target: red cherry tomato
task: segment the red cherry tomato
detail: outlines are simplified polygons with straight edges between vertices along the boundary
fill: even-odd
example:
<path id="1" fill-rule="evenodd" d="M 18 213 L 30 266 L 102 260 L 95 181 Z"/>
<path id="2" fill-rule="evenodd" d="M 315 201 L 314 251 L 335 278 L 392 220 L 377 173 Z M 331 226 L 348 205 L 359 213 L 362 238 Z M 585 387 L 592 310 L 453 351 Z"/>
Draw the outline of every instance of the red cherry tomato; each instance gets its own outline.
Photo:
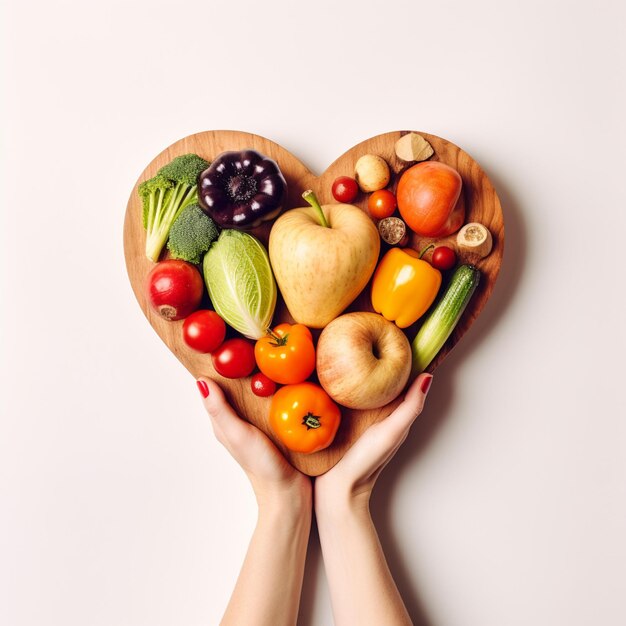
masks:
<path id="1" fill-rule="evenodd" d="M 213 366 L 217 373 L 226 378 L 242 378 L 250 375 L 255 367 L 254 344 L 242 338 L 234 338 L 226 341 L 215 351 L 212 354 L 212 360 Z"/>
<path id="2" fill-rule="evenodd" d="M 391 191 L 384 189 L 373 192 L 368 199 L 368 210 L 371 216 L 376 219 L 382 219 L 391 216 L 395 211 L 397 204 L 395 195 Z"/>
<path id="3" fill-rule="evenodd" d="M 354 201 L 359 191 L 358 185 L 355 179 L 347 176 L 341 176 L 335 180 L 332 186 L 332 194 L 336 201 L 342 203 L 350 203 Z"/>
<path id="4" fill-rule="evenodd" d="M 433 251 L 431 265 L 437 269 L 444 271 L 452 269 L 456 263 L 456 252 L 447 246 L 439 246 Z"/>
<path id="5" fill-rule="evenodd" d="M 251 389 L 254 394 L 260 397 L 268 397 L 274 394 L 276 390 L 276 383 L 262 373 L 260 372 L 251 377 Z"/>
<path id="6" fill-rule="evenodd" d="M 226 326 L 223 320 L 216 312 L 208 310 L 198 310 L 187 317 L 183 323 L 183 339 L 188 346 L 194 350 L 203 353 L 209 353 L 214 351 L 221 345 L 224 340 L 226 330 Z"/>
<path id="7" fill-rule="evenodd" d="M 146 293 L 149 303 L 153 310 L 166 320 L 171 321 L 183 319 L 199 307 L 204 288 L 203 279 L 194 265 L 181 260 L 169 259 L 156 264 L 147 277 L 146 286 Z"/>

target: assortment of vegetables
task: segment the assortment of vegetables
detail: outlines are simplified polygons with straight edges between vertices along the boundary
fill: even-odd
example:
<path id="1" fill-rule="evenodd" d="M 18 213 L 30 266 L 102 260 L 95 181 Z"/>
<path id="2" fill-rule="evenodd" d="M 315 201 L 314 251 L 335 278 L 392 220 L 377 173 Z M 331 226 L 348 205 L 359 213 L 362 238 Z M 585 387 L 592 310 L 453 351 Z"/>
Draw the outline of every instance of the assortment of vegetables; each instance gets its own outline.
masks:
<path id="1" fill-rule="evenodd" d="M 379 264 L 373 279 L 371 296 L 373 308 L 377 313 L 381 313 L 387 320 L 394 321 L 399 328 L 406 328 L 417 321 L 429 308 L 437 296 L 442 280 L 441 273 L 430 264 L 421 258 L 425 251 L 419 254 L 413 249 L 392 248 L 388 251 Z"/>
<path id="2" fill-rule="evenodd" d="M 395 152 L 397 157 L 401 160 L 407 162 L 417 162 L 424 161 L 431 157 L 434 153 L 433 148 L 427 140 L 417 133 L 412 132 L 406 134 L 397 141 L 395 145 Z"/>
<path id="3" fill-rule="evenodd" d="M 252 228 L 258 226 L 261 222 L 274 219 L 280 212 L 286 196 L 286 181 L 275 161 L 253 150 L 247 150 L 240 152 L 224 152 L 199 176 L 199 201 L 204 210 L 223 228 Z"/>
<path id="4" fill-rule="evenodd" d="M 441 271 L 447 271 L 453 268 L 456 264 L 456 254 L 453 249 L 447 246 L 438 246 L 433 250 L 431 262 L 432 266 Z"/>
<path id="5" fill-rule="evenodd" d="M 168 321 L 175 321 L 183 319 L 197 309 L 201 301 L 204 289 L 202 278 L 195 266 L 181 260 L 170 259 L 156 264 L 147 277 L 146 289 L 148 302 L 153 310 Z"/>
<path id="6" fill-rule="evenodd" d="M 395 144 L 397 158 L 412 165 L 397 174 L 380 155 L 362 154 L 351 171 L 333 181 L 331 192 L 338 204 L 320 205 L 312 190 L 302 194 L 310 207 L 291 208 L 278 219 L 287 197 L 287 184 L 277 162 L 253 150 L 221 153 L 211 164 L 194 153 L 177 157 L 138 187 L 146 232 L 146 256 L 156 263 L 146 278 L 146 298 L 151 308 L 166 321 L 182 320 L 182 338 L 190 350 L 210 355 L 214 370 L 224 378 L 250 378 L 251 392 L 260 397 L 272 397 L 268 424 L 287 449 L 309 454 L 330 446 L 341 422 L 341 407 L 378 408 L 395 398 L 410 376 L 425 371 L 450 336 L 479 284 L 480 271 L 472 264 L 489 255 L 493 244 L 491 232 L 480 223 L 466 224 L 461 177 L 455 169 L 439 161 L 427 161 L 435 152 L 419 133 L 407 133 Z M 373 313 L 360 312 L 341 315 L 370 281 Z M 277 285 L 294 322 L 272 325 L 278 294 Z M 247 231 L 273 219 L 268 247 Z M 367 213 L 351 203 L 366 193 Z M 410 328 L 428 311 L 410 345 Z M 324 329 L 316 346 L 310 328 Z M 206 290 L 211 308 L 200 308 Z M 169 258 L 158 261 L 166 242 Z M 316 370 L 323 388 L 310 380 Z M 379 260 L 381 244 L 387 247 Z"/>
<path id="7" fill-rule="evenodd" d="M 215 371 L 223 377 L 236 379 L 249 376 L 254 371 L 255 367 L 254 345 L 249 341 L 242 338 L 232 338 L 223 342 L 219 348 L 212 353 L 212 363 Z"/>
<path id="8" fill-rule="evenodd" d="M 212 242 L 218 237 L 219 232 L 213 220 L 207 216 L 198 204 L 192 204 L 183 209 L 171 227 L 167 247 L 172 258 L 181 259 L 196 264 L 200 263 L 204 254 L 208 251 Z"/>
<path id="9" fill-rule="evenodd" d="M 387 244 L 404 246 L 408 244 L 408 238 L 406 225 L 400 218 L 393 216 L 379 220 L 378 228 L 381 239 Z"/>
<path id="10" fill-rule="evenodd" d="M 260 241 L 248 233 L 230 229 L 222 230 L 218 239 L 204 257 L 203 270 L 209 296 L 216 311 L 229 325 L 246 337 L 253 339 L 257 339 L 265 335 L 273 317 L 277 296 L 276 286 L 266 249 Z"/>
<path id="11" fill-rule="evenodd" d="M 296 452 L 313 453 L 328 447 L 332 442 L 338 429 L 341 418 L 340 409 L 320 386 L 309 382 L 304 382 L 297 384 L 284 386 L 275 393 L 272 400 L 269 417 L 270 426 L 275 434 L 288 449 Z"/>
<path id="12" fill-rule="evenodd" d="M 385 188 L 388 184 L 390 180 L 390 171 L 387 162 L 381 157 L 377 155 L 367 154 L 359 158 L 355 166 L 355 178 L 361 191 L 366 192 L 373 192 Z"/>
<path id="13" fill-rule="evenodd" d="M 146 231 L 146 256 L 153 261 L 157 261 L 166 242 L 173 224 L 183 209 L 187 206 L 197 202 L 197 183 L 198 175 L 208 166 L 208 162 L 193 153 L 174 158 L 170 163 L 159 169 L 155 176 L 139 185 L 138 191 L 143 203 L 143 224 Z"/>
<path id="14" fill-rule="evenodd" d="M 285 384 L 301 383 L 311 376 L 315 368 L 315 350 L 312 335 L 309 329 L 301 324 L 282 324 L 277 326 L 265 336 L 257 341 L 255 347 L 256 362 L 261 372 L 276 383 Z"/>
<path id="15" fill-rule="evenodd" d="M 259 397 L 270 397 L 276 392 L 277 384 L 260 371 L 251 377 L 251 389 L 254 394 Z"/>
<path id="16" fill-rule="evenodd" d="M 437 161 L 428 161 L 412 166 L 400 178 L 397 188 L 397 199 L 399 212 L 406 223 L 417 234 L 427 237 L 444 237 L 457 231 L 464 222 L 464 205 L 459 200 L 462 187 L 462 180 L 456 169 Z"/>
<path id="17" fill-rule="evenodd" d="M 386 189 L 382 189 L 374 192 L 369 196 L 368 203 L 368 210 L 371 216 L 376 219 L 380 219 L 387 218 L 393 215 L 397 205 L 396 197 L 392 192 Z"/>
<path id="18" fill-rule="evenodd" d="M 413 374 L 417 375 L 425 370 L 442 347 L 454 329 L 477 287 L 480 280 L 480 272 L 476 267 L 469 265 L 462 265 L 455 272 L 443 297 L 421 327 L 412 343 L 413 361 Z"/>
<path id="19" fill-rule="evenodd" d="M 215 311 L 207 310 L 197 310 L 189 315 L 183 322 L 183 340 L 189 347 L 198 352 L 203 353 L 209 353 L 213 352 L 223 343 L 226 333 L 226 326 L 224 321 Z"/>
<path id="20" fill-rule="evenodd" d="M 457 246 L 462 250 L 466 252 L 475 254 L 482 258 L 486 257 L 491 251 L 493 243 L 490 231 L 484 225 L 474 222 L 464 225 L 457 235 Z"/>
<path id="21" fill-rule="evenodd" d="M 331 191 L 334 198 L 337 202 L 351 204 L 356 198 L 359 191 L 358 185 L 355 179 L 347 176 L 340 176 L 333 183 Z"/>

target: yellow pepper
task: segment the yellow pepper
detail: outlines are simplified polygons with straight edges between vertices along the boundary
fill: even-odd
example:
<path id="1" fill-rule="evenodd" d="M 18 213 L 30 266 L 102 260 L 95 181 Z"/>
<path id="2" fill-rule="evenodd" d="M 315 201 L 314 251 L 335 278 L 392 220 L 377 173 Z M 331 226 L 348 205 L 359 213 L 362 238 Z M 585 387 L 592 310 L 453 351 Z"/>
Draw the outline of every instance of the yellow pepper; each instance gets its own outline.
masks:
<path id="1" fill-rule="evenodd" d="M 428 309 L 433 302 L 439 290 L 442 280 L 441 273 L 426 261 L 421 259 L 419 254 L 413 249 L 392 248 L 385 255 L 380 262 L 374 275 L 372 286 L 372 304 L 375 311 L 383 315 L 387 320 L 395 322 L 398 327 L 405 328 L 417 321 Z"/>

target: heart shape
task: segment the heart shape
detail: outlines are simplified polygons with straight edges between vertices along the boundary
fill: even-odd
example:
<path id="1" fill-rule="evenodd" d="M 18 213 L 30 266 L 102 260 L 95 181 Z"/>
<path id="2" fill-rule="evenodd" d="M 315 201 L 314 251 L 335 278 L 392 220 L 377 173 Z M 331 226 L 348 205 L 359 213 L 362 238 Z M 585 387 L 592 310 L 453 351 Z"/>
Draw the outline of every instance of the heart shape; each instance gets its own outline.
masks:
<path id="1" fill-rule="evenodd" d="M 381 408 L 370 410 L 342 409 L 342 424 L 332 445 L 325 450 L 309 455 L 288 451 L 273 435 L 268 424 L 270 399 L 256 397 L 250 390 L 249 379 L 232 380 L 220 377 L 213 369 L 210 356 L 193 352 L 183 342 L 180 322 L 167 322 L 149 308 L 144 289 L 145 279 L 153 265 L 145 256 L 145 234 L 141 218 L 141 202 L 137 193 L 138 183 L 152 177 L 160 167 L 181 154 L 195 153 L 210 161 L 224 151 L 251 148 L 268 156 L 278 163 L 287 181 L 288 189 L 287 209 L 306 205 L 300 196 L 305 189 L 314 189 L 321 203 L 333 203 L 331 188 L 334 179 L 342 175 L 352 176 L 356 162 L 363 154 L 375 154 L 385 158 L 393 173 L 389 188 L 394 190 L 400 174 L 411 165 L 397 159 L 394 148 L 397 139 L 411 131 L 390 132 L 373 137 L 353 147 L 331 164 L 321 176 L 316 177 L 293 155 L 276 143 L 254 134 L 235 131 L 207 131 L 185 137 L 168 147 L 147 166 L 131 193 L 127 208 L 124 229 L 124 245 L 127 270 L 134 293 L 146 317 L 161 338 L 194 377 L 205 376 L 213 378 L 219 382 L 236 411 L 268 434 L 296 468 L 311 476 L 319 475 L 332 468 L 369 425 L 385 418 L 400 402 L 400 397 Z M 449 141 L 424 133 L 419 133 L 433 146 L 434 154 L 430 160 L 439 160 L 455 168 L 464 180 L 461 199 L 466 205 L 466 222 L 480 222 L 489 228 L 494 240 L 492 253 L 481 261 L 471 260 L 481 270 L 481 282 L 457 326 L 445 345 L 427 369 L 433 372 L 474 322 L 491 294 L 501 265 L 504 245 L 504 226 L 500 202 L 490 181 L 477 163 L 466 153 Z M 369 289 L 367 286 L 347 311 L 372 311 Z M 279 296 L 273 324 L 293 321 Z M 271 224 L 266 223 L 252 232 L 267 245 Z M 434 240 L 411 234 L 410 246 L 418 249 Z M 367 194 L 360 194 L 354 204 L 367 211 Z M 417 329 L 407 328 L 407 335 L 411 341 Z M 455 241 L 455 234 L 437 241 Z"/>

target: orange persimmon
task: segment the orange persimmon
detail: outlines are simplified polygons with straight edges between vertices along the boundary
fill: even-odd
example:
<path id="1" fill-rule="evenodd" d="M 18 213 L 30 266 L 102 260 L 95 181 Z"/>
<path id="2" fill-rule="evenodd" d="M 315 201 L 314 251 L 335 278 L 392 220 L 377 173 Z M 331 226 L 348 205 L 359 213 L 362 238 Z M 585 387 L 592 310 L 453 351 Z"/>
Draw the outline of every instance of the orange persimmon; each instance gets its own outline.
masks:
<path id="1" fill-rule="evenodd" d="M 455 169 L 439 161 L 426 161 L 413 166 L 403 173 L 398 183 L 396 194 L 398 209 L 404 221 L 413 231 L 422 236 L 441 238 L 456 232 L 463 224 L 465 217 L 464 203 L 459 202 L 463 180 Z"/>

